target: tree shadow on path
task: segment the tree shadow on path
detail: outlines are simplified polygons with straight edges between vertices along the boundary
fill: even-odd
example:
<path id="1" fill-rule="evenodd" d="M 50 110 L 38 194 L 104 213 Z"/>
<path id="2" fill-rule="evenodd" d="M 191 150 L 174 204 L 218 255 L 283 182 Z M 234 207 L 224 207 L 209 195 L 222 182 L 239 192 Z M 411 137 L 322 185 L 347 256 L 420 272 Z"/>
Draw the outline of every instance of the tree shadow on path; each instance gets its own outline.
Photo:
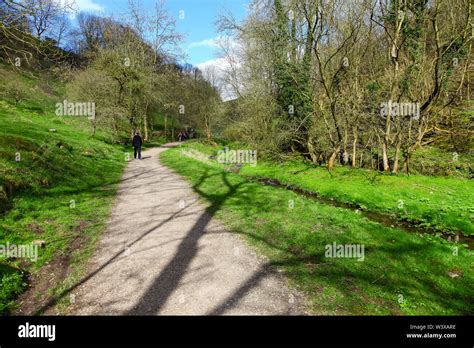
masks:
<path id="1" fill-rule="evenodd" d="M 224 194 L 219 194 L 209 195 L 198 188 L 203 184 L 205 180 L 211 177 L 206 170 L 198 182 L 192 187 L 198 193 L 212 203 L 201 215 L 182 241 L 179 246 L 175 255 L 170 261 L 148 289 L 134 308 L 125 312 L 124 315 L 144 315 L 158 314 L 165 304 L 168 299 L 177 288 L 180 282 L 198 251 L 198 242 L 200 238 L 204 233 L 206 228 L 213 217 L 227 199 L 235 194 L 238 189 L 244 182 L 233 185 L 228 181 L 226 172 L 221 173 L 223 181 L 228 189 Z"/>

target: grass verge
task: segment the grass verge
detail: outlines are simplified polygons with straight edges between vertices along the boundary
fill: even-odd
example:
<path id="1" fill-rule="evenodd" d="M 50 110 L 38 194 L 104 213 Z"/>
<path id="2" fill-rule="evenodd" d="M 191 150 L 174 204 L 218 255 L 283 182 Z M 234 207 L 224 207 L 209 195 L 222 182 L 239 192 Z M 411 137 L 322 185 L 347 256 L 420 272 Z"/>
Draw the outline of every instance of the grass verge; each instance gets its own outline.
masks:
<path id="1" fill-rule="evenodd" d="M 247 181 L 245 177 L 225 171 L 222 167 L 211 161 L 204 162 L 182 153 L 189 145 L 164 151 L 161 156 L 162 162 L 189 180 L 195 189 L 207 202 L 219 204 L 220 208 L 215 214 L 229 229 L 246 237 L 246 240 L 268 257 L 272 264 L 285 272 L 294 286 L 304 291 L 307 295 L 311 311 L 317 314 L 364 315 L 395 315 L 399 314 L 420 315 L 461 315 L 474 313 L 474 306 L 471 286 L 473 281 L 472 252 L 460 245 L 455 245 L 435 236 L 410 234 L 397 229 L 385 227 L 347 209 L 330 206 L 313 201 L 287 190 Z M 364 258 L 338 257 L 327 257 L 327 247 L 335 244 L 340 245 L 358 245 L 364 247 Z"/>
<path id="2" fill-rule="evenodd" d="M 108 143 L 107 133 L 99 133 L 95 138 L 90 136 L 88 121 L 80 118 L 62 118 L 30 108 L 26 102 L 20 107 L 0 100 L 0 191 L 8 198 L 3 201 L 3 213 L 0 217 L 0 245 L 32 246 L 34 242 L 44 245 L 38 249 L 37 259 L 32 257 L 27 258 L 3 253 L 0 260 L 0 313 L 6 314 L 19 309 L 15 299 L 30 286 L 31 290 L 21 297 L 22 313 L 30 314 L 36 311 L 47 298 L 54 295 L 65 283 L 73 281 L 84 272 L 87 261 L 104 226 L 112 204 L 116 189 L 126 163 L 126 148 Z"/>
<path id="3" fill-rule="evenodd" d="M 446 232 L 459 233 L 466 235 L 474 235 L 474 207 L 473 203 L 474 187 L 472 180 L 461 177 L 444 177 L 413 175 L 387 175 L 368 170 L 343 167 L 337 167 L 330 173 L 323 167 L 297 161 L 289 161 L 280 163 L 258 160 L 257 166 L 245 165 L 240 169 L 239 174 L 244 176 L 277 179 L 280 183 L 317 193 L 321 197 L 356 206 L 363 210 L 376 212 L 389 215 L 425 228 L 429 228 Z M 186 147 L 210 155 L 215 155 L 223 147 L 194 142 L 189 142 Z"/>

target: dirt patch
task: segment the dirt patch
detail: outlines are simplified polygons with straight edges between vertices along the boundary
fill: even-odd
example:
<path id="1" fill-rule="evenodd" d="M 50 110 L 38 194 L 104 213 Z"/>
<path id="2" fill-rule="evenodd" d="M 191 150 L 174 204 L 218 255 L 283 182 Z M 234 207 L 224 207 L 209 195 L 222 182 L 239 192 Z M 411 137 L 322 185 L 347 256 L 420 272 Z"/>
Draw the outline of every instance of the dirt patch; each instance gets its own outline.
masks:
<path id="1" fill-rule="evenodd" d="M 81 220 L 77 221 L 77 226 L 74 227 L 74 232 L 81 232 L 90 226 L 94 224 L 94 222 L 89 220 Z"/>
<path id="2" fill-rule="evenodd" d="M 27 227 L 28 229 L 36 234 L 42 234 L 44 233 L 44 229 L 39 225 L 36 223 L 31 223 L 27 225 Z"/>
<path id="3" fill-rule="evenodd" d="M 42 309 L 52 298 L 51 290 L 58 286 L 71 272 L 71 255 L 75 250 L 82 249 L 88 242 L 89 238 L 86 236 L 77 236 L 69 244 L 65 251 L 59 251 L 52 261 L 46 263 L 41 269 L 34 273 L 28 275 L 27 279 L 28 285 L 28 290 L 18 297 L 17 302 L 20 307 L 11 314 L 14 315 L 26 315 L 49 314 L 54 314 L 54 308 L 49 308 L 44 311 Z"/>
<path id="4" fill-rule="evenodd" d="M 0 185 L 0 214 L 1 214 L 8 210 L 11 206 L 7 193 L 3 186 Z"/>

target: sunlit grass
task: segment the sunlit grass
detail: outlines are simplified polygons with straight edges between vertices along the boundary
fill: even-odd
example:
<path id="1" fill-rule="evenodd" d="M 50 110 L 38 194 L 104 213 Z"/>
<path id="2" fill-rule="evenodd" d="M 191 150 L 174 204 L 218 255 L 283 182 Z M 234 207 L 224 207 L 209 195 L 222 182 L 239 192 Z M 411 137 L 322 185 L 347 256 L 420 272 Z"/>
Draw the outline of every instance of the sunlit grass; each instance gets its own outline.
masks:
<path id="1" fill-rule="evenodd" d="M 245 176 L 278 179 L 282 184 L 287 184 L 317 193 L 321 196 L 357 206 L 363 210 L 374 211 L 392 215 L 399 218 L 408 220 L 420 225 L 444 231 L 460 232 L 467 235 L 474 235 L 474 185 L 471 179 L 459 177 L 444 177 L 413 175 L 387 175 L 363 169 L 355 169 L 344 167 L 336 167 L 330 174 L 325 167 L 317 166 L 299 161 L 291 161 L 278 163 L 265 161 L 259 159 L 256 166 L 244 165 L 238 173 Z M 212 146 L 197 142 L 190 142 L 187 146 L 209 155 L 215 155 L 222 146 Z"/>
<path id="2" fill-rule="evenodd" d="M 281 188 L 271 187 L 248 181 L 242 176 L 224 171 L 222 166 L 205 163 L 180 154 L 180 147 L 163 152 L 161 161 L 188 179 L 207 202 L 221 204 L 216 214 L 231 230 L 244 236 L 246 240 L 266 255 L 276 267 L 285 271 L 294 286 L 307 293 L 311 311 L 317 314 L 378 314 L 389 315 L 406 314 L 427 315 L 474 314 L 472 290 L 473 275 L 472 268 L 472 254 L 464 248 L 436 237 L 422 236 L 405 232 L 395 228 L 388 228 L 374 222 L 351 210 L 318 203 Z M 364 262 L 352 258 L 325 258 L 325 246 L 335 242 L 339 244 L 360 244 L 365 246 Z M 230 187 L 235 187 L 235 193 L 229 195 Z M 459 275 L 451 278 L 454 273 Z"/>
<path id="3" fill-rule="evenodd" d="M 62 118 L 47 113 L 41 114 L 28 108 L 29 103 L 23 103 L 21 107 L 16 107 L 4 101 L 0 101 L 0 184 L 4 192 L 11 191 L 13 198 L 10 203 L 3 201 L 5 213 L 0 220 L 0 244 L 29 244 L 35 240 L 43 240 L 47 243 L 44 248 L 39 249 L 39 257 L 36 262 L 20 259 L 8 261 L 9 269 L 13 266 L 24 272 L 36 273 L 41 267 L 59 255 L 67 255 L 72 270 L 81 271 L 92 251 L 93 246 L 104 226 L 113 200 L 116 188 L 126 162 L 123 147 L 105 143 L 107 134 L 99 133 L 94 139 L 86 119 Z M 26 286 L 25 279 L 19 271 L 7 272 L 1 269 L 0 274 L 2 285 L 0 289 L 0 312 L 6 312 L 15 307 L 14 299 Z M 80 250 L 71 250 L 71 245 L 76 240 L 81 240 Z M 73 277 L 77 275 L 73 271 L 69 276 Z"/>

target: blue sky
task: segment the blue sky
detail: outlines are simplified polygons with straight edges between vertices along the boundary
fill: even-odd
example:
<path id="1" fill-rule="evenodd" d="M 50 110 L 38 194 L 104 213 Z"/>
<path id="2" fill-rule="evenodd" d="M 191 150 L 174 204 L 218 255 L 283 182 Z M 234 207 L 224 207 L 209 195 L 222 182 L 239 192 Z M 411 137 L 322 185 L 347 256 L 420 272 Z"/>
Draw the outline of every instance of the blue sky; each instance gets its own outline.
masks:
<path id="1" fill-rule="evenodd" d="M 240 20 L 244 18 L 246 14 L 246 6 L 250 0 L 167 0 L 164 5 L 168 10 L 170 15 L 175 17 L 177 26 L 176 30 L 185 36 L 184 42 L 182 44 L 183 51 L 187 54 L 187 62 L 196 66 L 216 59 L 218 55 L 218 50 L 214 45 L 213 41 L 219 34 L 216 30 L 214 22 L 219 13 L 231 12 L 236 19 Z M 128 0 L 75 0 L 77 7 L 81 10 L 97 13 L 102 13 L 119 17 L 125 14 L 127 10 Z M 143 9 L 152 9 L 157 0 L 142 0 Z M 184 14 L 184 18 L 180 19 L 180 14 Z"/>

